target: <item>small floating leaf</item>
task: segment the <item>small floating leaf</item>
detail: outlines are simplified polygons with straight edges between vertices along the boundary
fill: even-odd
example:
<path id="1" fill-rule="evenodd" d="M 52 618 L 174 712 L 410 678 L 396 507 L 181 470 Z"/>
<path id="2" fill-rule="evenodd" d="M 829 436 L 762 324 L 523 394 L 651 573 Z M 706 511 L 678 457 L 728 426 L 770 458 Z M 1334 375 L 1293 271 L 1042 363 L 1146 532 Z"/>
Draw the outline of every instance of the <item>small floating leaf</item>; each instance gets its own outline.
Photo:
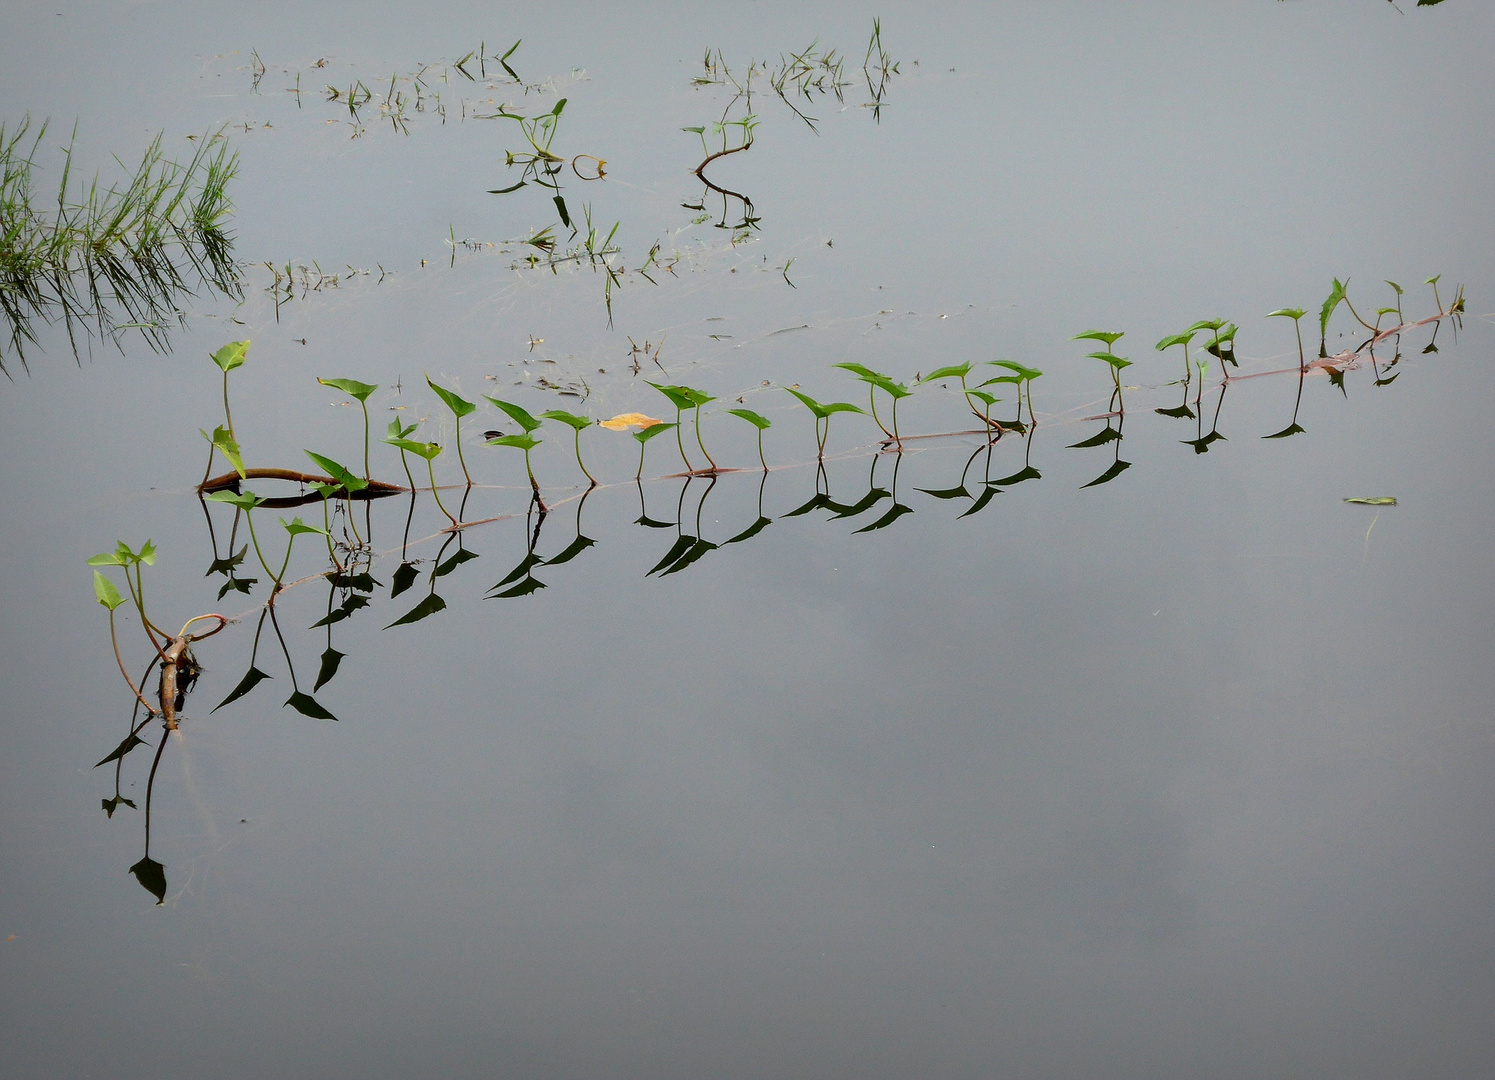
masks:
<path id="1" fill-rule="evenodd" d="M 1397 499 L 1394 497 L 1346 497 L 1342 501 L 1350 504 L 1374 506 L 1393 506 L 1397 505 Z"/>

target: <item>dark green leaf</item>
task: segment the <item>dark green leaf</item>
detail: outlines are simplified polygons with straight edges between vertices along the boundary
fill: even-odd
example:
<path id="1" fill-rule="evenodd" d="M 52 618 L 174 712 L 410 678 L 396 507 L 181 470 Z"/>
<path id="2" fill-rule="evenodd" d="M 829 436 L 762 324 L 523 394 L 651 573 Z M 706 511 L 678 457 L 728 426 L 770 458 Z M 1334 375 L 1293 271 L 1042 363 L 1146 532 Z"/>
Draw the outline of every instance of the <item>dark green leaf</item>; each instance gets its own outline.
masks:
<path id="1" fill-rule="evenodd" d="M 249 693 L 261 680 L 273 678 L 266 673 L 253 666 L 251 666 L 232 692 L 212 710 L 214 712 Z"/>
<path id="2" fill-rule="evenodd" d="M 1088 448 L 1103 445 L 1122 438 L 1121 432 L 1108 424 L 1103 430 L 1090 437 L 1075 444 L 1070 444 L 1069 448 Z"/>
<path id="3" fill-rule="evenodd" d="M 544 583 L 530 575 L 506 590 L 490 593 L 487 598 L 515 598 L 531 594 L 547 587 Z"/>
<path id="4" fill-rule="evenodd" d="M 450 573 L 464 563 L 480 557 L 477 553 L 466 549 L 460 549 L 450 557 L 438 565 L 433 572 L 433 578 L 444 576 Z"/>
<path id="5" fill-rule="evenodd" d="M 570 561 L 582 552 L 596 543 L 593 539 L 579 535 L 562 552 L 546 560 L 546 564 L 552 566 L 560 565 Z"/>
<path id="6" fill-rule="evenodd" d="M 446 608 L 446 602 L 435 593 L 431 593 L 402 617 L 384 628 L 388 629 L 397 626 L 410 624 L 426 618 Z"/>
<path id="7" fill-rule="evenodd" d="M 405 561 L 392 574 L 391 598 L 396 597 L 409 588 L 417 579 L 418 573 L 414 564 Z"/>
<path id="8" fill-rule="evenodd" d="M 132 733 L 108 755 L 94 766 L 94 769 L 102 765 L 122 758 L 135 747 L 141 745 L 147 745 L 136 734 Z"/>
<path id="9" fill-rule="evenodd" d="M 912 513 L 912 508 L 902 504 L 895 503 L 881 518 L 869 525 L 857 530 L 856 533 L 864 533 L 885 528 L 905 514 Z"/>
<path id="10" fill-rule="evenodd" d="M 695 542 L 697 538 L 687 535 L 680 535 L 666 554 L 645 576 L 650 576 L 661 571 L 675 563 L 678 559 L 684 556 Z"/>
<path id="11" fill-rule="evenodd" d="M 760 516 L 752 525 L 738 534 L 725 541 L 722 546 L 728 545 L 745 541 L 755 536 L 772 523 L 772 519 Z"/>
<path id="12" fill-rule="evenodd" d="M 134 875 L 142 886 L 157 898 L 157 905 L 163 904 L 167 883 L 163 865 L 147 856 L 130 868 L 129 872 Z"/>
<path id="13" fill-rule="evenodd" d="M 1262 437 L 1266 439 L 1279 439 L 1288 437 L 1306 431 L 1300 425 L 1294 423 L 1279 432 Z"/>
<path id="14" fill-rule="evenodd" d="M 1094 480 L 1081 487 L 1086 488 L 1096 486 L 1110 482 L 1131 466 L 1131 462 L 1118 460 L 1102 474 Z"/>
<path id="15" fill-rule="evenodd" d="M 300 713 L 309 717 L 319 719 L 336 720 L 337 718 L 316 702 L 312 696 L 304 692 L 295 691 L 282 707 L 292 707 Z"/>
<path id="16" fill-rule="evenodd" d="M 341 661 L 346 655 L 329 646 L 322 654 L 318 676 L 314 686 L 314 692 L 320 689 L 336 675 Z"/>

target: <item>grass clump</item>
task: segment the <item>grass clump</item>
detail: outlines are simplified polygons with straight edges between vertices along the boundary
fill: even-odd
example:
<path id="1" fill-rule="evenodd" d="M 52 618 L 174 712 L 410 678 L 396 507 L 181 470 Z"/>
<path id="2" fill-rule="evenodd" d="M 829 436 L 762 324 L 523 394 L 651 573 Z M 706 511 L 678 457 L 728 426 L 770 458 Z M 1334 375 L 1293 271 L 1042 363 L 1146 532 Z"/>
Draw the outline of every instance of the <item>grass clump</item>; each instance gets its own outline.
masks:
<path id="1" fill-rule="evenodd" d="M 243 292 L 226 225 L 232 208 L 226 188 L 237 172 L 238 161 L 221 132 L 198 137 L 193 155 L 184 164 L 165 158 L 160 135 L 153 139 L 127 181 L 101 190 L 99 179 L 73 187 L 73 139 L 62 149 L 62 170 L 55 201 L 44 201 L 36 186 L 38 157 L 48 124 L 33 127 L 29 116 L 10 128 L 0 123 L 0 309 L 5 315 L 8 344 L 0 345 L 0 373 L 8 351 L 26 367 L 26 347 L 37 344 L 35 323 L 64 323 L 76 357 L 79 331 L 117 342 L 124 330 L 138 329 L 155 352 L 167 350 L 169 324 L 185 322 L 176 300 L 202 287 L 236 298 Z"/>

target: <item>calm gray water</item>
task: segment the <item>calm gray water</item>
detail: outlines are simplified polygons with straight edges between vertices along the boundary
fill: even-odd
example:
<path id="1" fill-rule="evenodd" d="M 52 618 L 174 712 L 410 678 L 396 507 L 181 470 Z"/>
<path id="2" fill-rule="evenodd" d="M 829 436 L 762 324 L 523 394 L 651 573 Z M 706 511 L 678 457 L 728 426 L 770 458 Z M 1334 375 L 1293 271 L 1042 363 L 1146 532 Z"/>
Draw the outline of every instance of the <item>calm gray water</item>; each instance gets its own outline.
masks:
<path id="1" fill-rule="evenodd" d="M 1488 1077 L 1495 1055 L 1495 735 L 1492 654 L 1491 140 L 1495 14 L 1486 4 L 1242 3 L 887 5 L 405 5 L 6 4 L 0 46 L 0 120 L 51 117 L 54 149 L 77 121 L 78 164 L 110 181 L 160 131 L 172 156 L 223 124 L 240 159 L 233 224 L 247 298 L 190 297 L 170 355 L 94 342 L 79 365 L 56 330 L 0 390 L 4 729 L 0 767 L 0 996 L 7 1076 L 1044 1077 Z M 375 550 L 371 603 L 328 628 L 307 629 L 348 596 L 315 579 L 288 590 L 254 647 L 265 584 L 217 600 L 233 511 L 195 498 L 222 384 L 206 353 L 248 337 L 249 362 L 232 374 L 234 424 L 250 464 L 306 469 L 303 447 L 359 463 L 362 415 L 316 376 L 373 382 L 374 475 L 403 483 L 398 455 L 376 441 L 394 417 L 450 448 L 453 421 L 421 379 L 543 410 L 674 415 L 646 378 L 704 389 L 703 439 L 727 473 L 684 479 L 672 435 L 650 442 L 640 486 L 634 440 L 593 426 L 581 446 L 601 485 L 584 500 L 568 429 L 547 421 L 533 463 L 551 508 L 536 532 L 519 450 L 482 446 L 484 429 L 518 430 L 487 403 L 461 427 L 474 487 L 456 540 L 427 492 L 355 511 Z M 164 626 L 213 610 L 243 618 L 196 649 L 205 669 L 155 777 L 149 852 L 168 880 L 161 906 L 129 871 L 144 855 L 144 792 L 159 723 L 124 763 L 120 792 L 141 808 L 101 813 L 131 704 L 89 584 L 88 556 L 152 537 L 147 605 Z M 820 476 L 809 413 L 777 386 L 866 405 L 847 360 L 909 380 L 936 367 L 1001 358 L 1039 367 L 1032 438 L 953 435 L 883 453 L 870 417 L 835 415 Z M 518 182 L 519 124 L 474 114 L 547 112 L 566 98 L 552 148 L 576 163 L 562 196 L 619 246 L 610 325 L 600 270 L 525 268 L 526 238 L 558 222 L 550 191 Z M 1311 359 L 1331 278 L 1368 318 L 1402 284 L 1409 319 L 1434 314 L 1433 274 L 1445 304 L 1466 284 L 1466 318 L 1410 332 L 1331 379 L 1307 375 L 1292 437 L 1298 347 L 1276 307 L 1301 306 Z M 756 75 L 750 107 L 722 84 L 693 85 L 709 48 L 740 78 L 813 42 L 847 55 L 845 98 L 795 99 L 817 134 Z M 1239 322 L 1241 380 L 1181 388 L 1182 360 L 1153 342 L 1211 316 Z M 710 165 L 713 183 L 750 197 L 757 228 L 733 235 L 743 204 L 702 188 L 700 127 L 752 108 L 754 146 Z M 1074 333 L 1124 329 L 1125 438 L 1071 450 L 1103 428 L 1111 377 Z M 955 381 L 900 405 L 903 435 L 969 429 Z M 874 15 L 898 69 L 874 118 L 861 68 Z M 293 686 L 310 693 L 329 646 L 345 657 L 315 698 L 336 724 L 281 707 Z M 517 41 L 514 84 L 492 59 L 468 81 L 451 65 L 483 42 L 491 58 Z M 1366 336 L 1342 306 L 1329 325 L 1328 352 L 1355 348 Z M 770 418 L 761 473 L 753 428 L 722 411 L 737 400 Z M 149 659 L 136 619 L 121 608 L 121 642 L 133 671 Z M 534 553 L 532 594 L 489 599 L 496 587 Z M 255 528 L 278 566 L 284 510 L 259 510 Z M 324 572 L 315 535 L 298 540 L 290 578 Z M 362 81 L 372 95 L 355 116 L 324 92 Z M 434 591 L 447 606 L 419 623 L 384 629 Z M 435 461 L 446 504 L 463 503 L 451 452 Z M 409 102 L 403 129 L 379 111 L 392 77 Z M 214 713 L 252 663 L 272 679 Z M 292 267 L 299 283 L 277 304 L 267 264 Z M 402 559 L 419 577 L 391 598 Z"/>

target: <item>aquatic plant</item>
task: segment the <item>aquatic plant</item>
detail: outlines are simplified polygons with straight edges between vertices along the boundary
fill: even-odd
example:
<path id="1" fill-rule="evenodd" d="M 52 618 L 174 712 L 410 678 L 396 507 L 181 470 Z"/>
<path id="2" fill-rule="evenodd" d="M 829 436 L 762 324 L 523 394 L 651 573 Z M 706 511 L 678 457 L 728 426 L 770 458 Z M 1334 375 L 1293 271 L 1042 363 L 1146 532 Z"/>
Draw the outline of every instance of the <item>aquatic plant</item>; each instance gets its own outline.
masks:
<path id="1" fill-rule="evenodd" d="M 531 465 L 530 452 L 542 442 L 532 437 L 532 433 L 541 426 L 541 421 L 516 404 L 485 395 L 486 399 L 508 415 L 511 419 L 520 424 L 523 430 L 522 434 L 514 435 L 497 434 L 487 439 L 486 445 L 514 447 L 524 451 L 526 471 L 531 484 L 533 495 L 536 500 L 540 500 L 540 489 Z"/>
<path id="2" fill-rule="evenodd" d="M 153 351 L 167 351 L 169 324 L 186 322 L 176 300 L 200 287 L 235 299 L 242 295 L 239 271 L 232 257 L 232 236 L 225 230 L 232 207 L 226 190 L 239 164 L 221 130 L 198 137 L 193 155 L 183 164 L 165 158 L 160 134 L 151 141 L 126 184 L 101 189 L 98 176 L 72 194 L 74 135 L 64 149 L 57 194 L 45 211 L 33 184 L 38 154 L 48 126 L 44 121 L 32 136 L 28 116 L 9 130 L 0 122 L 0 308 L 8 325 L 8 346 L 26 369 L 26 347 L 38 343 L 32 322 L 63 323 L 76 358 L 79 330 L 118 342 L 124 329 L 139 330 Z M 6 373 L 4 351 L 0 349 L 0 373 Z"/>
<path id="3" fill-rule="evenodd" d="M 540 418 L 555 420 L 571 427 L 574 431 L 574 442 L 576 459 L 581 470 L 589 481 L 589 486 L 594 488 L 598 482 L 587 469 L 581 457 L 579 437 L 582 431 L 591 426 L 592 422 L 589 418 L 561 410 L 549 410 L 540 414 Z"/>
<path id="4" fill-rule="evenodd" d="M 385 440 L 400 449 L 417 455 L 427 461 L 431 492 L 438 507 L 455 528 L 460 525 L 459 520 L 449 512 L 441 501 L 438 488 L 434 476 L 434 459 L 441 454 L 443 448 L 437 443 L 402 438 Z"/>
<path id="5" fill-rule="evenodd" d="M 784 389 L 803 403 L 811 412 L 815 419 L 815 430 L 817 446 L 817 459 L 823 458 L 825 445 L 828 438 L 830 417 L 839 412 L 848 412 L 866 415 L 859 407 L 850 403 L 840 402 L 822 403 L 794 388 L 784 386 Z"/>
<path id="6" fill-rule="evenodd" d="M 466 465 L 462 450 L 460 434 L 460 419 L 476 411 L 476 404 L 465 399 L 459 395 L 434 383 L 427 373 L 425 377 L 428 385 L 448 407 L 454 413 L 455 425 L 454 441 L 456 445 L 458 456 L 468 487 L 472 486 L 473 482 Z"/>
<path id="7" fill-rule="evenodd" d="M 1113 380 L 1113 400 L 1118 407 L 1118 412 L 1124 412 L 1124 402 L 1122 398 L 1122 388 L 1119 375 L 1120 371 L 1131 364 L 1131 360 L 1115 355 L 1111 347 L 1123 336 L 1125 332 L 1114 332 L 1091 330 L 1076 335 L 1070 340 L 1094 340 L 1106 344 L 1106 350 L 1089 353 L 1086 357 L 1100 360 L 1108 364 Z"/>
<path id="8" fill-rule="evenodd" d="M 364 421 L 364 438 L 365 480 L 371 479 L 369 452 L 369 420 L 367 402 L 372 393 L 378 389 L 377 384 L 367 384 L 354 379 L 340 378 L 329 379 L 317 377 L 318 383 L 339 390 L 358 401 L 362 409 Z"/>
<path id="9" fill-rule="evenodd" d="M 725 411 L 746 421 L 753 425 L 757 432 L 757 447 L 764 472 L 769 471 L 763 451 L 763 431 L 771 427 L 771 421 L 755 411 L 744 408 L 730 408 Z"/>

